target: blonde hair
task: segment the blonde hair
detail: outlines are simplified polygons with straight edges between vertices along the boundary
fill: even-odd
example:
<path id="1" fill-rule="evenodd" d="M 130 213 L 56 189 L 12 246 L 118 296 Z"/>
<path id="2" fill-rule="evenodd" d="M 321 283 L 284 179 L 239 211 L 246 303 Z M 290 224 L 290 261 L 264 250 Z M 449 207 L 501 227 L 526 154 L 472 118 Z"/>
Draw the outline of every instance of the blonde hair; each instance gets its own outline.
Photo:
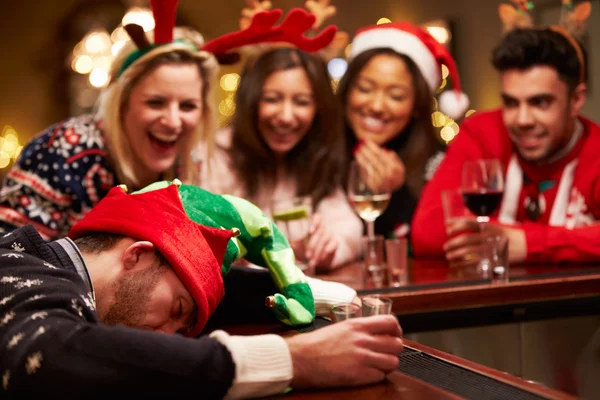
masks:
<path id="1" fill-rule="evenodd" d="M 126 58 L 137 48 L 130 40 L 120 51 L 112 64 L 110 74 L 110 83 L 99 99 L 96 116 L 103 121 L 106 144 L 112 159 L 117 176 L 121 183 L 135 187 L 139 187 L 141 183 L 136 175 L 132 159 L 133 145 L 125 134 L 123 126 L 123 112 L 127 105 L 132 88 L 147 74 L 159 66 L 170 63 L 184 63 L 195 62 L 198 66 L 202 81 L 202 120 L 191 135 L 186 138 L 182 148 L 189 149 L 187 154 L 180 155 L 178 165 L 163 174 L 163 179 L 172 179 L 176 177 L 188 183 L 200 184 L 200 172 L 194 163 L 191 149 L 195 149 L 203 141 L 206 145 L 207 156 L 212 155 L 217 124 L 214 87 L 219 67 L 215 57 L 210 53 L 198 49 L 205 43 L 201 34 L 189 28 L 179 27 L 174 29 L 174 42 L 157 46 L 136 60 L 119 75 L 119 71 Z M 174 171 L 178 166 L 179 172 Z"/>

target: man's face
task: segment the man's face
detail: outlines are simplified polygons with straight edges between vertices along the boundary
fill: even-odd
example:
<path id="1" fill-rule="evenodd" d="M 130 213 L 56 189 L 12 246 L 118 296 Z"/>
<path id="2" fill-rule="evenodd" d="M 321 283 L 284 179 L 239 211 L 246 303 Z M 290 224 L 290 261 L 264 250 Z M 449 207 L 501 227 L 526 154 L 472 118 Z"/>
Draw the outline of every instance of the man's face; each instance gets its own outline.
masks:
<path id="1" fill-rule="evenodd" d="M 182 283 L 171 268 L 167 265 L 161 265 L 156 257 L 149 265 L 129 271 L 113 283 L 114 302 L 108 307 L 106 312 L 101 314 L 101 320 L 108 325 L 122 324 L 130 327 L 134 327 L 171 334 L 178 332 L 183 333 L 190 328 L 196 315 L 196 308 L 193 299 Z"/>
<path id="2" fill-rule="evenodd" d="M 509 132 L 510 137 L 521 156 L 526 160 L 533 163 L 545 162 L 566 145 L 572 134 L 574 119 L 583 105 L 576 94 L 570 94 L 566 83 L 560 79 L 556 70 L 548 66 L 535 66 L 526 70 L 507 70 L 501 74 L 503 109 L 503 117 L 504 123 Z"/>

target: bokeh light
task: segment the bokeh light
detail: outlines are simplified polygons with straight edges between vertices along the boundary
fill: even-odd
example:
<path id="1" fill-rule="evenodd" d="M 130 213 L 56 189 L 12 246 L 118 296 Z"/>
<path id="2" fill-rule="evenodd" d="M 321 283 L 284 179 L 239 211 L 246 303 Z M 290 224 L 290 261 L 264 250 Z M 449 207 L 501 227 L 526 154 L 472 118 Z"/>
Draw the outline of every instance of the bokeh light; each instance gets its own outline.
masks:
<path id="1" fill-rule="evenodd" d="M 239 83 L 240 78 L 239 74 L 235 73 L 229 73 L 223 75 L 220 80 L 220 85 L 223 90 L 230 92 L 236 91 Z"/>
<path id="2" fill-rule="evenodd" d="M 328 71 L 332 79 L 337 80 L 341 79 L 347 69 L 348 64 L 346 60 L 341 58 L 334 58 L 328 62 Z"/>

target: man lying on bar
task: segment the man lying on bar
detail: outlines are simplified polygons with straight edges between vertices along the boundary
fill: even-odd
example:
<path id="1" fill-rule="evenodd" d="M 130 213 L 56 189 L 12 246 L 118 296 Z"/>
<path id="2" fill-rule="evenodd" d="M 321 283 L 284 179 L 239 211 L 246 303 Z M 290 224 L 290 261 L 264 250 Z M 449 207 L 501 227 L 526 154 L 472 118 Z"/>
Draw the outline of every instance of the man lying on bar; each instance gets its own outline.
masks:
<path id="1" fill-rule="evenodd" d="M 85 398 L 121 394 L 133 394 L 137 396 L 168 396 L 178 392 L 201 393 L 202 398 L 250 398 L 282 393 L 289 388 L 316 388 L 363 385 L 380 381 L 398 366 L 398 355 L 402 349 L 402 332 L 396 317 L 389 315 L 349 320 L 313 331 L 285 338 L 277 335 L 235 336 L 218 329 L 207 334 L 207 324 L 227 292 L 222 305 L 242 307 L 221 313 L 234 319 L 254 304 L 264 304 L 265 295 L 277 290 L 267 271 L 261 284 L 230 286 L 227 281 L 253 283 L 260 281 L 233 279 L 235 269 L 222 278 L 222 266 L 235 229 L 214 228 L 194 222 L 184 206 L 178 184 L 173 184 L 131 194 L 117 186 L 85 217 L 71 229 L 69 237 L 46 243 L 32 226 L 22 227 L 0 238 L 0 392 L 3 398 L 30 397 L 51 394 L 58 397 Z"/>

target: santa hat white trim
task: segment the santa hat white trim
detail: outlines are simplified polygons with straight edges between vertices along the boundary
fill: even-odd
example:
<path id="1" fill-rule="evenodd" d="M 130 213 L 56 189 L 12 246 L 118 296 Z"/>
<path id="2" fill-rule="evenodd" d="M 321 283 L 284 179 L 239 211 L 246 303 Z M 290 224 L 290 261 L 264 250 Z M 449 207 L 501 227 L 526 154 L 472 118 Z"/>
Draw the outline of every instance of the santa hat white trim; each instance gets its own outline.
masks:
<path id="1" fill-rule="evenodd" d="M 455 62 L 449 51 L 424 29 L 409 22 L 404 21 L 395 23 L 368 26 L 358 30 L 352 43 L 349 59 L 355 58 L 359 54 L 368 50 L 378 48 L 388 48 L 411 59 L 420 71 L 428 86 L 433 97 L 442 82 L 441 71 L 442 63 L 447 66 L 453 85 L 452 91 L 447 90 L 440 94 L 438 102 L 441 111 L 455 120 L 463 117 L 469 105 L 469 98 L 460 90 L 460 81 Z"/>
<path id="2" fill-rule="evenodd" d="M 382 27 L 379 29 L 367 30 L 357 35 L 353 40 L 349 59 L 351 59 L 356 55 L 365 51 L 376 48 L 388 47 L 401 54 L 404 54 L 413 60 L 421 72 L 429 87 L 433 94 L 441 83 L 441 73 L 439 64 L 425 44 L 418 38 L 414 34 L 394 28 L 388 28 Z"/>

